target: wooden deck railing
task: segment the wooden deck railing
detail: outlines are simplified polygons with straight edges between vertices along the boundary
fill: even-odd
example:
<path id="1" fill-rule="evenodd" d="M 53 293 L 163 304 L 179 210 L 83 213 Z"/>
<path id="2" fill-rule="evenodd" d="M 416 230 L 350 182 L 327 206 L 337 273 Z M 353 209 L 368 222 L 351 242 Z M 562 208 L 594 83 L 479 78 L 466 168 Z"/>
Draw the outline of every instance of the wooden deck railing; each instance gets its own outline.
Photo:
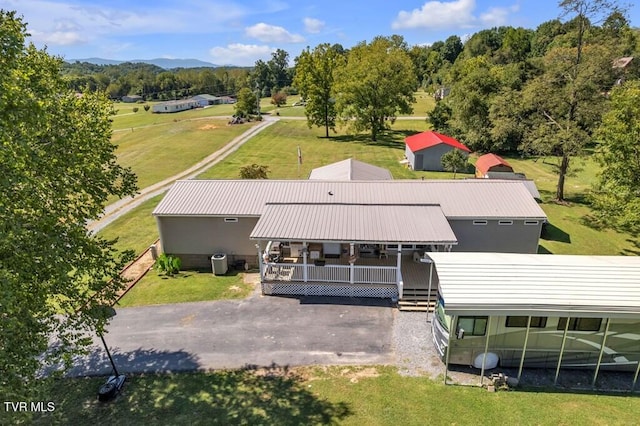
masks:
<path id="1" fill-rule="evenodd" d="M 367 284 L 397 284 L 397 268 L 389 266 L 367 266 L 355 265 L 353 268 L 353 277 L 351 276 L 352 272 L 351 266 L 347 265 L 342 265 L 328 264 L 324 266 L 317 266 L 313 264 L 307 264 L 307 281 L 312 282 L 342 283 Z M 265 265 L 264 272 L 263 281 L 283 281 L 304 282 L 304 265 L 299 263 L 295 264 L 289 263 L 269 263 Z"/>

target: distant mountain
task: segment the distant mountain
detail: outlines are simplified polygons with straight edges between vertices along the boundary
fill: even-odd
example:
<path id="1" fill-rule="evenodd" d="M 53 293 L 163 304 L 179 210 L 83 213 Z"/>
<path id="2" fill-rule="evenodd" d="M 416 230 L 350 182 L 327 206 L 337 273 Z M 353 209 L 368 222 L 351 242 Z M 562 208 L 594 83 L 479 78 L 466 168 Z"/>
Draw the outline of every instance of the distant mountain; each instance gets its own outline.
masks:
<path id="1" fill-rule="evenodd" d="M 218 67 L 218 65 L 195 59 L 177 59 L 159 58 L 147 60 L 141 59 L 136 59 L 124 61 L 99 58 L 92 57 L 94 58 L 74 59 L 66 60 L 70 63 L 79 62 L 85 62 L 97 65 L 118 65 L 126 62 L 151 64 L 165 69 L 182 68 L 215 67 Z"/>

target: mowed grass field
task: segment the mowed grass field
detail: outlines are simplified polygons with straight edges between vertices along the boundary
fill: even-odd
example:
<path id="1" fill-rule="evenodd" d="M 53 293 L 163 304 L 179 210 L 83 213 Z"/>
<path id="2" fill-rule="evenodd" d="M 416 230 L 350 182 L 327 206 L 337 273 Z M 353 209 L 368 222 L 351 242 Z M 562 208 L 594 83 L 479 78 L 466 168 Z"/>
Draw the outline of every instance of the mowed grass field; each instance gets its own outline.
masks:
<path id="1" fill-rule="evenodd" d="M 408 135 L 427 130 L 427 123 L 422 120 L 397 120 L 393 127 L 394 131 L 383 134 L 376 143 L 370 141 L 368 135 L 349 136 L 341 132 L 328 139 L 322 137 L 324 130 L 317 128 L 309 129 L 305 120 L 287 120 L 283 117 L 279 122 L 265 129 L 220 163 L 201 174 L 198 178 L 237 179 L 241 167 L 254 163 L 269 166 L 271 179 L 306 179 L 313 168 L 350 158 L 356 159 L 390 169 L 395 179 L 433 179 L 452 178 L 454 174 L 445 172 L 414 172 L 400 162 L 404 157 L 404 138 Z M 585 197 L 598 171 L 598 165 L 590 158 L 574 160 L 574 168 L 579 169 L 567 178 L 566 186 L 567 204 L 556 204 L 553 200 L 557 178 L 552 167 L 553 158 L 524 159 L 515 157 L 507 159 L 517 172 L 522 172 L 535 181 L 543 197 L 541 206 L 548 216 L 551 225 L 540 244 L 540 252 L 557 254 L 640 255 L 640 238 L 610 230 L 593 228 L 588 221 L 591 211 Z M 136 212 L 126 215 L 103 231 L 111 236 L 122 235 L 121 247 L 125 246 L 125 240 L 136 247 L 146 248 L 147 242 L 157 238 L 154 219 L 149 215 L 157 201 L 151 201 Z M 126 235 L 138 233 L 141 228 L 153 233 L 144 244 L 138 244 Z M 297 146 L 300 146 L 303 158 L 302 165 L 298 167 Z M 471 177 L 474 175 L 458 173 L 457 178 Z"/>
<path id="2" fill-rule="evenodd" d="M 333 424 L 348 425 L 481 425 L 488 424 L 507 425 L 636 425 L 640 410 L 640 399 L 632 396 L 579 394 L 547 390 L 490 393 L 479 387 L 447 386 L 426 378 L 401 376 L 391 367 L 367 366 L 357 367 L 341 366 L 337 367 L 272 368 L 259 370 L 247 369 L 198 373 L 129 375 L 121 394 L 113 402 L 103 403 L 97 401 L 96 393 L 104 378 L 67 379 L 57 387 L 52 386 L 47 398 L 55 404 L 55 411 L 37 416 L 34 424 L 82 424 L 103 423 L 105 419 L 118 419 L 119 424 L 190 425 L 226 425 L 230 424 L 299 425 Z M 187 354 L 178 352 L 188 362 L 198 362 Z"/>

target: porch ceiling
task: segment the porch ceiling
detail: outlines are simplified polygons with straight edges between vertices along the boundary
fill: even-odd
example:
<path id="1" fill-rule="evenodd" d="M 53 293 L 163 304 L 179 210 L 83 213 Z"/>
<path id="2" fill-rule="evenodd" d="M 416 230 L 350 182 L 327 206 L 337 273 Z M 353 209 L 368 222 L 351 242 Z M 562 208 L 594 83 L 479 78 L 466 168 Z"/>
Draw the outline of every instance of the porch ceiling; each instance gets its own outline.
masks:
<path id="1" fill-rule="evenodd" d="M 366 205 L 344 204 L 288 204 L 267 204 L 264 212 L 250 235 L 250 239 L 263 240 L 344 242 L 383 243 L 457 244 L 457 239 L 440 207 L 436 205 Z"/>

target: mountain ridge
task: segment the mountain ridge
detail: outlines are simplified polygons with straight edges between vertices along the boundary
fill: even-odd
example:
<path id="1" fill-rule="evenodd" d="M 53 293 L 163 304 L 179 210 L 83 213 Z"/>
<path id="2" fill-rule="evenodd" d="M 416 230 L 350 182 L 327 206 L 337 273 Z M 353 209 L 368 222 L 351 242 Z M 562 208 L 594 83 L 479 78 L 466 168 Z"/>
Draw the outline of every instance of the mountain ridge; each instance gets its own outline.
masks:
<path id="1" fill-rule="evenodd" d="M 115 60 L 96 57 L 92 57 L 90 58 L 70 59 L 65 61 L 69 63 L 85 62 L 97 65 L 118 65 L 124 63 L 144 63 L 154 65 L 164 69 L 185 68 L 192 68 L 207 67 L 216 68 L 222 66 L 196 59 L 175 59 L 165 58 L 143 59 L 121 60 Z"/>

